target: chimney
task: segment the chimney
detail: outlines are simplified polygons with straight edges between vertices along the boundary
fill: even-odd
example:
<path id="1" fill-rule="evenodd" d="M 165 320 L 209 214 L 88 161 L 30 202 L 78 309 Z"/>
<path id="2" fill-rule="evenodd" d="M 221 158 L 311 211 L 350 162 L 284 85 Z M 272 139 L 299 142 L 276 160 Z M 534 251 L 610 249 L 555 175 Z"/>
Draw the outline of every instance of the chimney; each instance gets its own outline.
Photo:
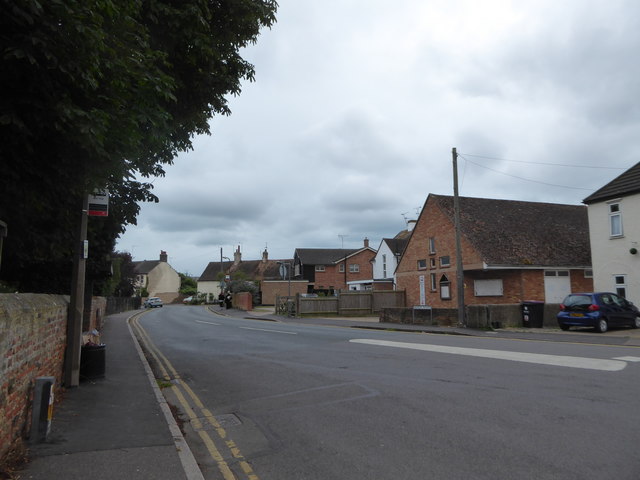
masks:
<path id="1" fill-rule="evenodd" d="M 407 229 L 410 233 L 414 228 L 415 226 L 417 221 L 415 220 L 409 220 L 407 223 Z"/>
<path id="2" fill-rule="evenodd" d="M 168 260 L 168 256 L 166 252 L 166 251 L 161 250 L 159 260 L 166 263 Z"/>
<path id="3" fill-rule="evenodd" d="M 364 242 L 364 247 L 367 248 L 369 247 L 369 239 L 365 237 Z"/>
<path id="4" fill-rule="evenodd" d="M 236 265 L 240 264 L 241 260 L 241 257 L 240 246 L 238 246 L 236 251 L 234 253 L 234 265 Z"/>
<path id="5" fill-rule="evenodd" d="M 263 252 L 262 257 L 262 261 L 263 263 L 267 263 L 268 259 L 268 253 L 266 248 Z"/>

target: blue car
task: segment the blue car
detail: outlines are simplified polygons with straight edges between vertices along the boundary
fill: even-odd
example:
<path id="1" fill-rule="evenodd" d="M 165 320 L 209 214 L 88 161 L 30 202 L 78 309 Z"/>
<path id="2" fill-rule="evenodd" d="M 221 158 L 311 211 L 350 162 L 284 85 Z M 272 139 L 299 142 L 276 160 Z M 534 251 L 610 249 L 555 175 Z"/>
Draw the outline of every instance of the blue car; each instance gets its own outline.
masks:
<path id="1" fill-rule="evenodd" d="M 593 293 L 576 293 L 568 295 L 560 306 L 561 310 L 557 315 L 558 326 L 563 330 L 568 330 L 571 326 L 586 327 L 594 327 L 599 333 L 604 333 L 611 327 L 629 326 L 633 328 L 640 328 L 640 312 L 636 306 L 619 295 L 608 292 L 597 292 Z"/>

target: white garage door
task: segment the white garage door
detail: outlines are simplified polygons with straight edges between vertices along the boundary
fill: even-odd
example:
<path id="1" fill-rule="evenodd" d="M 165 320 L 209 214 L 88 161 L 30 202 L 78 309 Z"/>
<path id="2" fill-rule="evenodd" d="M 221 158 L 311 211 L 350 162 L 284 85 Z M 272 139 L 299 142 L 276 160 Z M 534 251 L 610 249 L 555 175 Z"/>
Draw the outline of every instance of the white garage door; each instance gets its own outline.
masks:
<path id="1" fill-rule="evenodd" d="M 571 287 L 569 271 L 565 270 L 546 270 L 544 274 L 545 286 L 545 303 L 561 303 L 564 298 L 571 292 Z"/>

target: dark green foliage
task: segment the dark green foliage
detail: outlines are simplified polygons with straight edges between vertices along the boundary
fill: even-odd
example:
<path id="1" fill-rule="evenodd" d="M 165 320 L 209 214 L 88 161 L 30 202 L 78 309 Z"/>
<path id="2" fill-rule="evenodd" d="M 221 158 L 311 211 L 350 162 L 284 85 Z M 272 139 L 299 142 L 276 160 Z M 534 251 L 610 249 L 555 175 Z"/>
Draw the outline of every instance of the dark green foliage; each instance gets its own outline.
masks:
<path id="1" fill-rule="evenodd" d="M 181 284 L 179 292 L 187 297 L 195 295 L 197 291 L 197 282 L 191 277 L 181 273 L 179 275 L 181 280 Z"/>
<path id="2" fill-rule="evenodd" d="M 26 290 L 65 294 L 69 291 L 72 257 L 83 196 L 97 188 L 107 187 L 111 192 L 110 216 L 105 219 L 89 218 L 90 258 L 87 275 L 99 284 L 110 269 L 108 256 L 128 224 L 135 224 L 141 201 L 158 201 L 151 191 L 153 185 L 136 179 L 160 176 L 178 153 L 190 149 L 193 135 L 209 132 L 208 120 L 215 114 L 230 114 L 225 96 L 239 94 L 242 79 L 253 79 L 253 66 L 240 58 L 239 49 L 257 40 L 260 28 L 273 24 L 277 4 L 271 0 L 147 0 L 46 0 L 0 0 L 0 86 L 2 93 L 0 108 L 0 219 L 8 224 L 9 235 L 5 241 L 0 279 Z"/>

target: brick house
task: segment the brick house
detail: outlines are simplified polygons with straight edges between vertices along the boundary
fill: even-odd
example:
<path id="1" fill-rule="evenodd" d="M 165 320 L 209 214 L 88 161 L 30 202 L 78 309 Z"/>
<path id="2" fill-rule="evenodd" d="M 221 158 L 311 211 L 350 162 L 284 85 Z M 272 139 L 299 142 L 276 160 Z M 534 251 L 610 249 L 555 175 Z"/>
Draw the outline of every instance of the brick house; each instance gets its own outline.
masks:
<path id="1" fill-rule="evenodd" d="M 531 300 L 559 303 L 569 292 L 593 290 L 586 207 L 544 203 L 460 197 L 461 242 L 465 304 L 511 304 Z M 428 305 L 438 308 L 457 308 L 456 245 L 453 196 L 429 194 L 396 271 L 397 288 L 406 290 L 407 305 Z"/>
<path id="2" fill-rule="evenodd" d="M 303 279 L 309 281 L 308 292 L 322 292 L 328 294 L 341 290 L 369 290 L 373 288 L 373 267 L 372 263 L 377 251 L 369 246 L 369 240 L 365 238 L 363 247 L 359 249 L 333 249 L 299 248 L 294 251 L 294 278 L 298 280 Z"/>
<path id="3" fill-rule="evenodd" d="M 638 163 L 583 200 L 588 209 L 589 227 L 594 276 L 594 288 L 599 291 L 614 291 L 640 306 L 640 214 L 640 163 Z"/>

